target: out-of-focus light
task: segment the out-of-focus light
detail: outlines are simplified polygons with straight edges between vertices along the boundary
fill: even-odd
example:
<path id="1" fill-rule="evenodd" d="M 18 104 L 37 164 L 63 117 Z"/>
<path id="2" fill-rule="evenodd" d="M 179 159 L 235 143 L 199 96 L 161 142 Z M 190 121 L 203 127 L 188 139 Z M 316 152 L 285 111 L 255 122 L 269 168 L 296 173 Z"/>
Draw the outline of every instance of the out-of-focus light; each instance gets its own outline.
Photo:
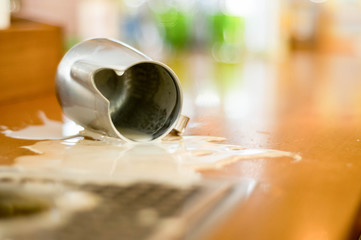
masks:
<path id="1" fill-rule="evenodd" d="M 211 107 L 218 106 L 220 103 L 220 99 L 216 92 L 215 91 L 207 90 L 205 91 L 200 93 L 196 98 L 196 105 L 198 106 Z"/>
<path id="2" fill-rule="evenodd" d="M 328 0 L 310 0 L 311 2 L 316 3 L 323 3 L 327 1 Z"/>
<path id="3" fill-rule="evenodd" d="M 268 54 L 277 56 L 281 53 L 285 43 L 282 41 L 280 25 L 281 7 L 282 7 L 281 0 L 255 0 L 251 1 L 248 1 L 253 3 L 255 7 L 254 8 L 252 14 L 246 17 L 245 36 L 245 42 L 247 51 L 255 53 Z"/>
<path id="4" fill-rule="evenodd" d="M 141 6 L 145 1 L 146 0 L 124 0 L 124 2 L 128 7 L 137 8 Z"/>
<path id="5" fill-rule="evenodd" d="M 237 16 L 246 16 L 252 13 L 253 11 L 254 5 L 253 1 L 243 0 L 225 0 L 224 2 L 224 6 L 226 13 Z"/>

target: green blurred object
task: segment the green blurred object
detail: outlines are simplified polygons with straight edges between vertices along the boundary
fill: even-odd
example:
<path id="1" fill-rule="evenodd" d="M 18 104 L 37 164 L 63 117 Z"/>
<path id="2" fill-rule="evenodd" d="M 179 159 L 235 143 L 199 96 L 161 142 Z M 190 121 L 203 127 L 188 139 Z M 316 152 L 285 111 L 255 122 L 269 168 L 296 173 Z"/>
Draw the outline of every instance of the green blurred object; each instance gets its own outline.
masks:
<path id="1" fill-rule="evenodd" d="M 224 62 L 237 62 L 239 61 L 244 50 L 245 20 L 243 17 L 230 15 L 223 13 L 218 13 L 210 17 L 211 38 L 211 42 L 213 55 L 217 61 Z"/>
<path id="2" fill-rule="evenodd" d="M 189 15 L 172 7 L 167 10 L 168 11 L 160 12 L 156 13 L 156 17 L 162 26 L 164 30 L 164 38 L 167 43 L 172 47 L 176 49 L 184 49 L 186 46 L 190 37 L 190 15 Z"/>

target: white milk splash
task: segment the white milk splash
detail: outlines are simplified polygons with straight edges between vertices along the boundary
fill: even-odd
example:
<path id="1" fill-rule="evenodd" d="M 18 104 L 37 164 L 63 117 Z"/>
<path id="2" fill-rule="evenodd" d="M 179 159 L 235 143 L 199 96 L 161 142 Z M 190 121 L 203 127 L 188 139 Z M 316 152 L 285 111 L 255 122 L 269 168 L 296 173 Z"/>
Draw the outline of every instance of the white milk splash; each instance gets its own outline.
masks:
<path id="1" fill-rule="evenodd" d="M 224 138 L 203 136 L 169 136 L 160 141 L 153 143 L 125 143 L 117 139 L 84 131 L 77 135 L 81 128 L 68 120 L 65 124 L 47 119 L 42 112 L 40 116 L 44 124 L 40 126 L 30 126 L 18 131 L 3 130 L 3 134 L 9 137 L 26 139 L 43 140 L 29 146 L 22 146 L 39 155 L 29 155 L 21 156 L 15 159 L 15 166 L 28 170 L 41 170 L 80 175 L 103 176 L 141 180 L 148 180 L 180 184 L 188 184 L 200 179 L 200 174 L 196 171 L 208 169 L 218 169 L 230 164 L 246 159 L 272 158 L 285 157 L 289 158 L 294 162 L 300 161 L 302 156 L 290 152 L 268 149 L 248 149 L 240 146 L 223 144 Z M 67 137 L 74 134 L 74 137 Z"/>

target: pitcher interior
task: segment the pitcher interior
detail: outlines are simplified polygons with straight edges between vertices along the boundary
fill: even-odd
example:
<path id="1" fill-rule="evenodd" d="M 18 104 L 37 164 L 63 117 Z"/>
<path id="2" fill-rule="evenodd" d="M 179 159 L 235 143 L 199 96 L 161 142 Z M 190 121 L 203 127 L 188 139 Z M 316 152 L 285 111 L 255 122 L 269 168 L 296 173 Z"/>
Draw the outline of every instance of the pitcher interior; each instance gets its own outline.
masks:
<path id="1" fill-rule="evenodd" d="M 147 141 L 155 139 L 165 134 L 176 120 L 180 112 L 181 105 L 180 90 L 175 78 L 166 68 L 156 63 L 144 62 L 132 66 L 121 74 L 113 69 L 103 69 L 97 72 L 94 76 L 94 83 L 103 96 L 109 100 L 110 104 L 109 110 L 112 122 L 121 135 L 133 141 Z"/>

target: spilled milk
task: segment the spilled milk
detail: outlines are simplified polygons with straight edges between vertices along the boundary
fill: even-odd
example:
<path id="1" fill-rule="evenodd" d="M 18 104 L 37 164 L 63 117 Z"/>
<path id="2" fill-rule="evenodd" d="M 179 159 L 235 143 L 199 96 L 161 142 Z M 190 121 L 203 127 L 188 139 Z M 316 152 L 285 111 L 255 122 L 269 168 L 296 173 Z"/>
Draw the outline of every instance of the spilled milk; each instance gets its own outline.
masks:
<path id="1" fill-rule="evenodd" d="M 269 149 L 250 149 L 234 145 L 224 144 L 225 139 L 220 137 L 198 136 L 168 136 L 158 142 L 144 143 L 125 143 L 118 139 L 105 136 L 82 130 L 79 126 L 68 120 L 64 123 L 50 120 L 46 118 L 45 114 L 39 113 L 44 125 L 36 126 L 28 126 L 22 130 L 12 131 L 4 127 L 2 133 L 9 137 L 16 138 L 41 140 L 32 145 L 22 147 L 36 153 L 36 155 L 24 155 L 15 159 L 14 167 L 24 170 L 31 170 L 53 172 L 59 174 L 73 174 L 78 176 L 107 177 L 135 180 L 148 180 L 171 183 L 181 185 L 190 184 L 200 179 L 199 170 L 212 169 L 218 169 L 241 160 L 249 159 L 287 157 L 296 162 L 301 160 L 301 156 L 291 152 Z"/>

